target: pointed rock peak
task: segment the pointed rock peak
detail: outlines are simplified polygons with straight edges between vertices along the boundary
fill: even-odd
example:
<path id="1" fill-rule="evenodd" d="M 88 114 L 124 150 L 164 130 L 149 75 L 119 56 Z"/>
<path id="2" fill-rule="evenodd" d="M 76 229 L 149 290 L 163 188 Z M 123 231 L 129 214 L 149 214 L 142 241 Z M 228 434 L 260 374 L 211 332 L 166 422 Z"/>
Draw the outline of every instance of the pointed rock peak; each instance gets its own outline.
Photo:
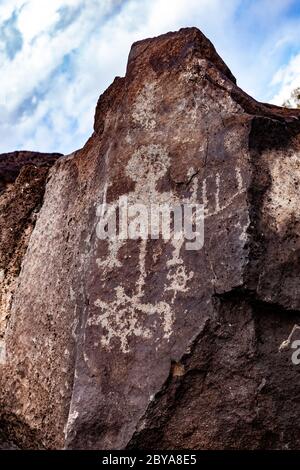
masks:
<path id="1" fill-rule="evenodd" d="M 205 59 L 212 63 L 228 78 L 236 84 L 236 80 L 230 70 L 218 54 L 209 39 L 198 29 L 194 27 L 183 28 L 175 32 L 170 32 L 157 37 L 151 38 L 136 42 L 132 46 L 129 56 L 127 70 L 127 74 L 150 67 L 156 72 L 160 73 L 173 67 L 183 64 L 187 59 L 195 56 L 200 59 Z"/>
<path id="2" fill-rule="evenodd" d="M 221 79 L 225 78 L 228 82 L 230 88 L 236 87 L 236 80 L 232 73 L 216 51 L 213 45 L 205 35 L 199 30 L 194 28 L 183 28 L 176 32 L 170 32 L 157 37 L 147 39 L 136 42 L 132 45 L 128 60 L 127 68 L 125 77 L 116 77 L 114 81 L 100 97 L 96 108 L 95 115 L 94 129 L 98 135 L 102 134 L 105 125 L 105 121 L 109 111 L 113 114 L 113 109 L 116 109 L 122 101 L 123 92 L 126 88 L 126 97 L 136 93 L 140 87 L 144 85 L 146 81 L 151 82 L 159 78 L 163 75 L 170 75 L 186 71 L 192 66 L 196 67 L 196 75 L 200 74 L 200 70 L 201 66 L 200 61 L 206 61 L 208 66 L 212 69 L 217 72 Z"/>
<path id="3" fill-rule="evenodd" d="M 202 81 L 202 85 L 210 89 L 212 94 L 216 94 L 213 88 L 217 87 L 224 90 L 231 98 L 247 114 L 270 118 L 282 121 L 299 121 L 300 114 L 299 110 L 283 108 L 268 104 L 258 102 L 237 86 L 235 78 L 210 41 L 200 30 L 194 27 L 183 28 L 176 32 L 171 32 L 155 37 L 136 42 L 132 45 L 128 60 L 127 68 L 125 77 L 116 77 L 114 81 L 100 97 L 98 101 L 95 113 L 94 130 L 100 136 L 108 123 L 106 119 L 108 114 L 113 115 L 122 103 L 124 93 L 128 103 L 140 95 L 140 102 L 143 102 L 143 86 L 159 81 L 162 97 L 171 94 L 171 89 L 181 76 L 189 77 L 190 83 Z M 207 100 L 210 94 L 206 91 Z M 300 123 L 296 123 L 297 131 Z M 215 98 L 217 103 L 219 98 Z"/>

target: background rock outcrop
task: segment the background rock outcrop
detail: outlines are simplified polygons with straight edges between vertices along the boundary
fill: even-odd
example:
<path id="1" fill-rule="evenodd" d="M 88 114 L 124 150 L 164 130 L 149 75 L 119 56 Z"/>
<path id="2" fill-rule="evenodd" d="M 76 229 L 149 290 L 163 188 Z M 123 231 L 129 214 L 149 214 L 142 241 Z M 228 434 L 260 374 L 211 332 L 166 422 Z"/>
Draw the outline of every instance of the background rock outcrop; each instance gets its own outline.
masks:
<path id="1" fill-rule="evenodd" d="M 2 375 L 2 367 L 5 362 L 5 335 L 10 316 L 13 294 L 17 284 L 23 258 L 26 252 L 30 237 L 36 222 L 36 218 L 42 204 L 47 176 L 50 168 L 61 154 L 43 154 L 36 152 L 29 152 L 21 151 L 0 155 L 0 224 L 1 228 L 0 237 L 0 359 L 1 377 Z M 5 426 L 0 420 L 0 449 L 2 436 L 5 432 Z M 3 448 L 15 448 L 14 444 L 7 441 Z M 0 414 L 2 419 L 2 409 L 0 405 Z M 5 374 L 2 379 L 5 380 Z"/>
<path id="2" fill-rule="evenodd" d="M 1 260 L 10 249 L 14 254 L 5 263 L 17 268 L 10 302 L 6 301 L 0 370 L 0 418 L 2 439 L 21 448 L 119 449 L 130 448 L 256 449 L 261 448 L 290 449 L 299 448 L 300 428 L 299 369 L 292 364 L 290 348 L 279 348 L 300 321 L 299 263 L 300 112 L 258 103 L 238 88 L 234 77 L 205 36 L 194 27 L 133 44 L 130 54 L 125 78 L 117 78 L 100 98 L 96 108 L 94 133 L 82 149 L 69 156 L 58 158 L 48 173 L 48 166 L 25 167 L 13 184 L 5 174 L 1 178 L 7 190 L 0 197 L 10 208 L 21 207 L 23 212 L 14 226 L 1 210 L 1 230 L 11 230 L 13 239 L 1 240 Z M 146 240 L 107 241 L 98 239 L 96 230 L 100 215 L 97 209 L 101 204 L 116 204 L 120 196 L 126 196 L 131 203 L 176 203 L 180 201 L 203 204 L 205 212 L 205 239 L 203 249 L 195 251 L 185 251 L 184 241 Z M 27 208 L 24 185 L 32 188 Z"/>

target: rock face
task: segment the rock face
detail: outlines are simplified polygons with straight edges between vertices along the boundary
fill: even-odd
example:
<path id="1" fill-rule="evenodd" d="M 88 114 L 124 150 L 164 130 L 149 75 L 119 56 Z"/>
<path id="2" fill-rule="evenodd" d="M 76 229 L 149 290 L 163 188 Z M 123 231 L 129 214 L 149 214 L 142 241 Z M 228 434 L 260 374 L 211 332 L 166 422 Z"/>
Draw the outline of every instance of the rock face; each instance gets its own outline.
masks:
<path id="1" fill-rule="evenodd" d="M 300 324 L 299 258 L 300 254 L 300 112 L 258 103 L 237 87 L 234 77 L 205 36 L 194 27 L 136 43 L 132 46 L 125 78 L 117 78 L 100 98 L 96 108 L 94 133 L 82 149 L 69 156 L 58 159 L 50 171 L 43 200 L 44 186 L 48 167 L 24 167 L 14 184 L 4 173 L 0 180 L 12 185 L 0 196 L 1 222 L 2 298 L 6 296 L 6 275 L 13 276 L 14 287 L 5 305 L 1 323 L 0 410 L 2 440 L 22 448 L 118 449 L 130 448 L 257 449 L 262 448 L 283 449 L 300 447 L 299 367 L 292 364 L 288 338 L 295 325 Z M 186 250 L 184 239 L 99 240 L 96 227 L 104 216 L 103 204 L 116 205 L 124 195 L 130 204 L 176 204 L 182 202 L 204 204 L 204 246 L 198 250 Z M 32 188 L 27 202 L 27 195 L 26 184 Z M 13 221 L 2 213 L 13 214 Z"/>
<path id="2" fill-rule="evenodd" d="M 10 318 L 13 294 L 18 282 L 18 277 L 20 272 L 22 260 L 26 252 L 31 234 L 35 225 L 36 219 L 42 203 L 48 173 L 50 168 L 61 154 L 43 154 L 35 152 L 14 152 L 0 155 L 0 224 L 1 228 L 0 237 L 0 358 L 1 382 L 6 379 L 2 369 L 5 361 L 5 338 L 7 326 Z M 15 448 L 14 444 L 6 442 L 4 448 Z M 0 432 L 0 449 L 3 431 L 3 426 L 1 421 Z M 2 401 L 1 399 L 0 415 L 2 420 Z M 8 390 L 2 392 L 6 394 Z"/>
<path id="3" fill-rule="evenodd" d="M 20 271 L 23 257 L 26 251 L 31 234 L 35 224 L 36 218 L 42 203 L 48 171 L 53 164 L 61 154 L 44 154 L 32 152 L 15 152 L 0 155 L 0 224 L 1 228 L 0 243 L 0 343 L 4 339 L 7 320 L 10 314 L 10 304 L 16 280 Z M 1 348 L 0 359 L 3 351 Z"/>

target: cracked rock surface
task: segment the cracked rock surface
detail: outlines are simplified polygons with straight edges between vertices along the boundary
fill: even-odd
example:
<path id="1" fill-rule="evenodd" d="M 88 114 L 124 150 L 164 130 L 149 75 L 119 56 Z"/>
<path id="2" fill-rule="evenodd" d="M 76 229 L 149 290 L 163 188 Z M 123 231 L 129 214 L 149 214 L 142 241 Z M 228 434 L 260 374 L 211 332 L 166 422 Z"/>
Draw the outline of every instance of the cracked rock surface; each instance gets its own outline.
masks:
<path id="1" fill-rule="evenodd" d="M 12 170 L 8 159 L 0 157 L 0 213 L 1 227 L 0 250 L 1 349 L 0 372 L 0 447 L 25 448 L 114 449 L 137 448 L 158 449 L 295 449 L 300 447 L 300 369 L 291 362 L 290 335 L 300 323 L 299 259 L 300 255 L 300 112 L 257 102 L 237 87 L 235 78 L 207 38 L 196 27 L 138 42 L 132 46 L 125 77 L 116 79 L 100 98 L 96 107 L 94 132 L 83 148 L 68 156 L 50 158 L 28 165 L 20 157 L 20 170 Z M 186 251 L 185 240 L 99 240 L 96 227 L 103 214 L 96 210 L 102 203 L 116 205 L 124 195 L 130 204 L 204 204 L 204 248 Z"/>

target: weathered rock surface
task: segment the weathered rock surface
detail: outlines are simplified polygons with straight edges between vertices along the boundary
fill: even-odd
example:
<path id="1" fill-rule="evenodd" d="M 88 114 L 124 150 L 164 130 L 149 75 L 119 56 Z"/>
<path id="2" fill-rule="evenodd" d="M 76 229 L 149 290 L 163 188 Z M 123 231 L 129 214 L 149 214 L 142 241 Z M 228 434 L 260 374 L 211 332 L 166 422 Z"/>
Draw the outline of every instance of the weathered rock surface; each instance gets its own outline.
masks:
<path id="1" fill-rule="evenodd" d="M 61 154 L 43 154 L 35 152 L 27 152 L 23 151 L 0 155 L 0 225 L 1 229 L 0 236 L 0 357 L 1 381 L 6 379 L 2 368 L 5 362 L 5 338 L 7 325 L 9 321 L 14 290 L 17 286 L 22 260 L 26 252 L 28 245 L 43 199 L 47 176 L 50 168 Z M 6 411 L 2 407 L 1 400 L 0 411 L 0 448 L 6 425 L 1 422 Z M 15 444 L 4 440 L 3 448 L 14 448 Z M 10 416 L 7 423 L 11 423 L 14 418 Z M 4 389 L 3 393 L 7 394 L 8 390 Z"/>
<path id="2" fill-rule="evenodd" d="M 135 43 L 130 52 L 126 76 L 116 80 L 100 98 L 96 109 L 94 133 L 84 147 L 70 156 L 58 159 L 50 171 L 42 206 L 40 210 L 45 178 L 43 166 L 26 177 L 37 197 L 29 200 L 30 208 L 22 213 L 21 250 L 7 238 L 1 239 L 1 260 L 11 250 L 10 260 L 16 285 L 4 315 L 9 319 L 2 334 L 2 356 L 0 368 L 0 412 L 2 439 L 21 448 L 118 448 L 227 448 L 300 448 L 299 368 L 292 364 L 290 349 L 280 347 L 300 320 L 299 258 L 300 254 L 300 112 L 258 103 L 237 87 L 234 77 L 208 40 L 196 29 L 192 28 Z M 205 207 L 205 241 L 202 250 L 186 251 L 184 241 L 144 240 L 102 241 L 97 238 L 96 229 L 100 216 L 96 208 L 104 202 L 115 204 L 124 195 L 133 203 L 203 203 Z M 20 204 L 25 196 L 21 173 L 10 190 L 15 199 L 7 199 L 8 208 Z M 9 230 L 11 221 L 3 218 L 1 205 L 1 230 Z M 13 241 L 19 232 L 18 222 L 11 232 Z"/>
<path id="3" fill-rule="evenodd" d="M 15 282 L 20 271 L 22 260 L 27 248 L 31 233 L 34 227 L 37 214 L 41 207 L 48 171 L 61 154 L 44 154 L 33 152 L 14 152 L 0 155 L 0 224 L 1 228 L 0 243 L 0 341 L 3 339 L 7 321 L 10 311 L 10 303 Z"/>

